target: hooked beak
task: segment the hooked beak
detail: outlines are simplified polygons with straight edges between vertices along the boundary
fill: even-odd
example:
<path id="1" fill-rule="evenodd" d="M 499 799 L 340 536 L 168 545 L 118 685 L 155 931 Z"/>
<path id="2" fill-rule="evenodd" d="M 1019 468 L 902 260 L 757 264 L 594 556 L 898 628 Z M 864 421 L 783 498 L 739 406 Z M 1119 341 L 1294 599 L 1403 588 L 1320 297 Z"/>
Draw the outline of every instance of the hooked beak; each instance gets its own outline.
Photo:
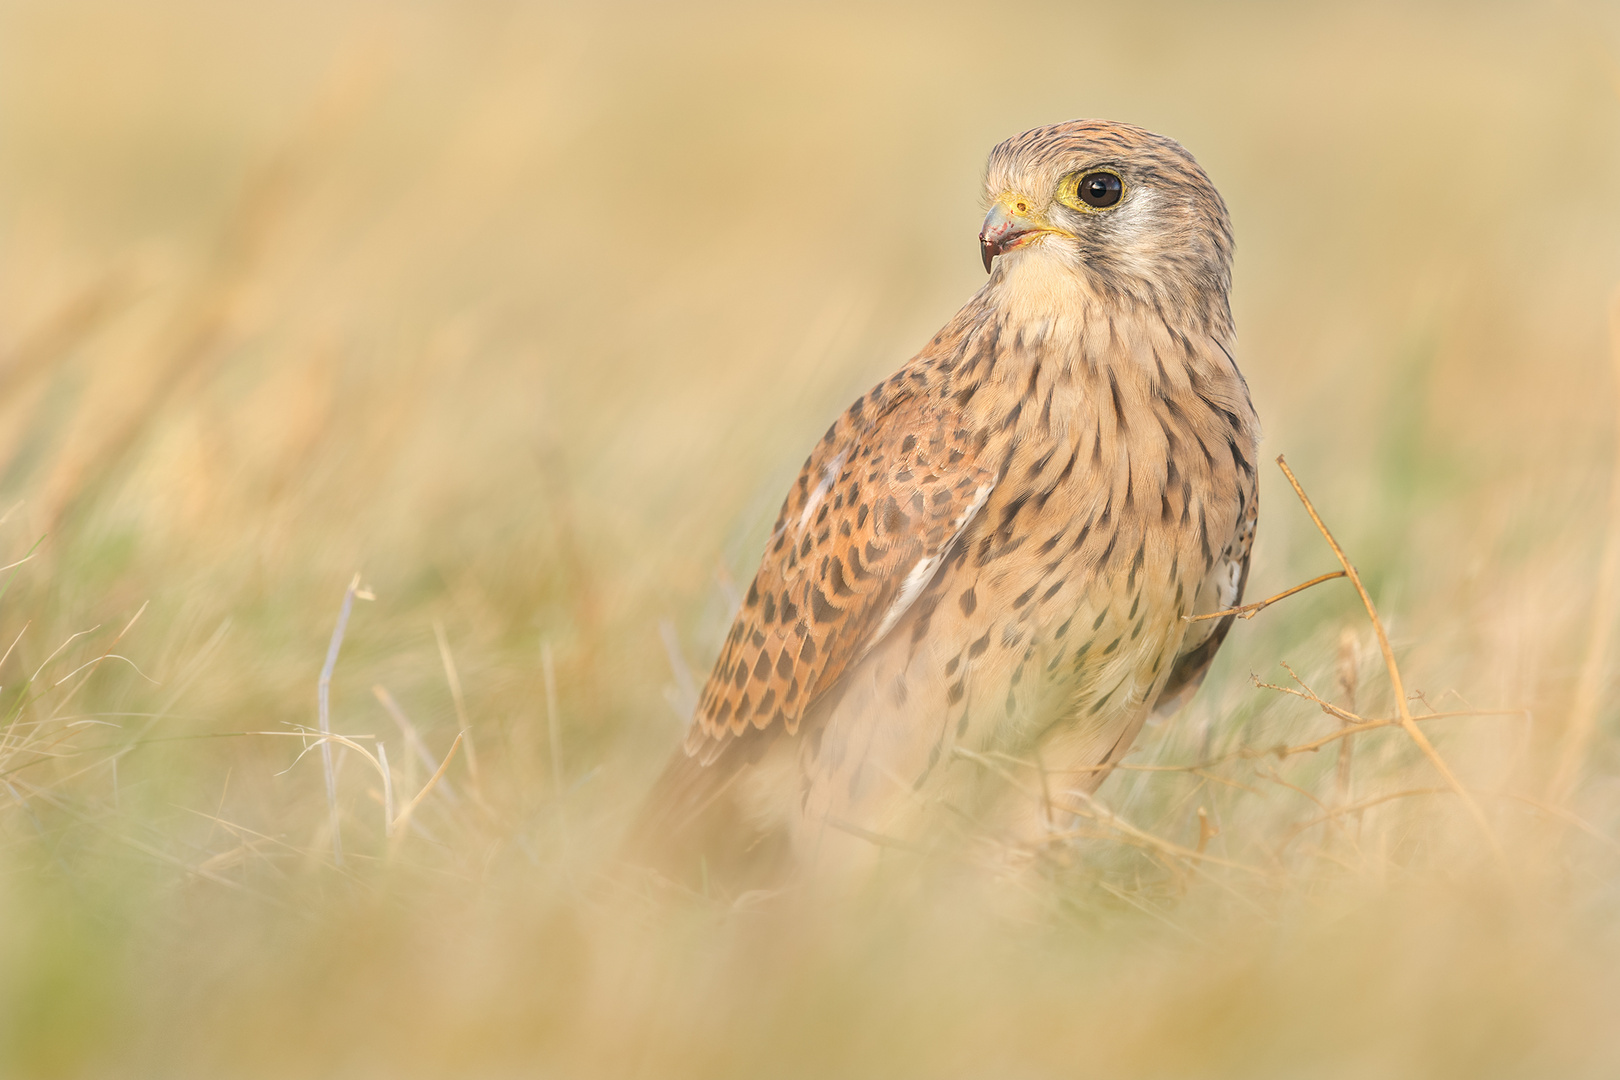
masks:
<path id="1" fill-rule="evenodd" d="M 987 216 L 979 237 L 983 261 L 987 274 L 991 271 L 993 259 L 1027 242 L 1042 233 L 1058 232 L 1038 218 L 1031 209 L 1033 203 L 1025 197 L 1009 193 L 1000 197 Z"/>

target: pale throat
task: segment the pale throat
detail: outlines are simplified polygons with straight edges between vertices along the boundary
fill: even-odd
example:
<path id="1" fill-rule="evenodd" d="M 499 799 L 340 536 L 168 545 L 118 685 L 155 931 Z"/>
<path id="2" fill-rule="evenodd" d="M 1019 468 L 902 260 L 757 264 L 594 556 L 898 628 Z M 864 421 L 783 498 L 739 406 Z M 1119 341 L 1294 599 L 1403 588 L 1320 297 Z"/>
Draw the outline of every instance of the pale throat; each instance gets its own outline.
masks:
<path id="1" fill-rule="evenodd" d="M 1062 238 L 1044 237 L 1018 250 L 1011 259 L 1007 259 L 985 291 L 986 304 L 1000 328 L 999 341 L 1004 358 L 989 375 L 991 382 L 1028 382 L 1028 365 L 1037 363 L 1054 375 L 1074 375 L 1103 359 L 1105 363 L 1116 358 L 1106 349 L 1102 357 L 1088 355 L 1099 350 L 1086 348 L 1088 338 L 1096 346 L 1099 329 L 1114 323 L 1109 314 L 1118 307 L 1097 293 L 1086 275 L 1058 245 Z M 1133 350 L 1124 348 L 1116 360 L 1130 365 Z"/>
<path id="2" fill-rule="evenodd" d="M 1050 404 L 1049 408 L 1020 408 L 1015 432 L 1029 435 L 1037 423 L 1043 435 L 1066 440 L 1073 425 L 1096 427 L 1095 410 L 1116 394 L 1128 412 L 1145 416 L 1143 431 L 1158 423 L 1149 402 L 1166 395 L 1181 402 L 1188 414 L 1198 411 L 1189 395 L 1194 378 L 1223 400 L 1243 400 L 1241 380 L 1219 342 L 1194 325 L 1172 327 L 1160 317 L 1176 318 L 1177 310 L 1100 294 L 1065 252 L 1030 243 L 1004 262 L 980 295 L 979 325 L 964 351 L 973 356 L 994 335 L 996 362 L 988 368 L 973 364 L 966 378 L 1002 388 L 1000 393 L 973 395 L 967 414 L 975 424 L 1014 435 L 1007 423 L 1013 403 L 1029 399 Z M 1181 341 L 1193 343 L 1190 355 Z"/>
<path id="3" fill-rule="evenodd" d="M 1093 364 L 1102 357 L 1116 357 L 1127 367 L 1139 365 L 1151 355 L 1127 339 L 1144 333 L 1153 338 L 1153 326 L 1231 351 L 1233 345 L 1229 315 L 1223 318 L 1206 299 L 1194 302 L 1183 295 L 1186 291 L 1162 286 L 1124 297 L 1114 290 L 1105 294 L 1072 253 L 1063 248 L 1064 237 L 1045 234 L 1005 256 L 982 296 L 1000 317 L 1004 335 L 1017 334 L 1025 344 L 1046 343 L 1049 357 L 1061 360 L 1069 355 L 1069 344 L 1096 337 L 1099 326 L 1110 326 L 1116 348 L 1088 349 Z M 1215 366 L 1223 371 L 1232 367 L 1229 358 Z"/>
<path id="4" fill-rule="evenodd" d="M 990 282 L 988 301 L 1003 316 L 1006 326 L 1023 330 L 1026 338 L 1061 340 L 1074 334 L 1089 317 L 1094 317 L 1101 311 L 1101 301 L 1086 276 L 1061 249 L 1062 237 L 1042 234 L 1003 259 L 997 277 Z"/>

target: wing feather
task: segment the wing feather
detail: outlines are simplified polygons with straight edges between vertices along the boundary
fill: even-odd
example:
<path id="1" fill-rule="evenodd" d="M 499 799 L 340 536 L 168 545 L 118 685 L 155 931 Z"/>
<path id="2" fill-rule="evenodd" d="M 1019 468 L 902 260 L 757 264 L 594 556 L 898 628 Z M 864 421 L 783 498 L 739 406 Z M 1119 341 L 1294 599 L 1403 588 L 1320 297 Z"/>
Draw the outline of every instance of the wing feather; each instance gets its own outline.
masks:
<path id="1" fill-rule="evenodd" d="M 814 700 L 897 624 L 936 573 L 948 548 L 986 501 L 997 477 L 977 460 L 983 441 L 961 424 L 953 402 L 913 391 L 907 384 L 889 380 L 861 399 L 833 425 L 811 454 L 782 507 L 763 558 L 702 693 L 686 745 L 688 753 L 711 762 L 729 740 L 752 728 L 793 734 Z"/>

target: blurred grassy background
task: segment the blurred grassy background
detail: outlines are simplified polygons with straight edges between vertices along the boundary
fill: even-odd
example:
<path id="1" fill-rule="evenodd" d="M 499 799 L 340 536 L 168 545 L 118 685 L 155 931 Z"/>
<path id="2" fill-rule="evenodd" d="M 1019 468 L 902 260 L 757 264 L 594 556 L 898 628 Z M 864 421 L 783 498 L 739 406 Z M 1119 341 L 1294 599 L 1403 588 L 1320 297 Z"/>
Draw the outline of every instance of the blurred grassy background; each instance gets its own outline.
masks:
<path id="1" fill-rule="evenodd" d="M 0 842 L 0 1071 L 15 1076 L 1611 1076 L 1620 1065 L 1620 751 L 1598 584 L 1617 417 L 1604 320 L 1620 260 L 1620 11 L 1601 3 L 821 6 L 53 0 L 0 4 L 0 564 L 35 550 L 0 603 Z M 1343 806 L 1438 784 L 1398 730 L 1359 735 L 1348 789 L 1331 751 L 1111 778 L 1100 797 L 1139 827 L 1188 847 L 1211 821 L 1210 854 L 1252 870 L 1160 856 L 1103 828 L 1041 881 L 993 884 L 901 860 L 869 896 L 732 913 L 703 897 L 657 902 L 599 872 L 644 785 L 673 744 L 787 483 L 830 416 L 916 349 L 978 285 L 979 168 L 991 144 L 1029 126 L 1077 116 L 1126 119 L 1175 136 L 1197 155 L 1231 204 L 1239 241 L 1234 305 L 1269 457 L 1284 451 L 1366 576 L 1389 623 L 1417 709 L 1512 710 L 1425 725 L 1488 812 L 1507 854 L 1498 864 L 1453 798 L 1412 794 L 1305 827 Z M 1322 736 L 1338 722 L 1248 679 L 1304 680 L 1369 717 L 1393 711 L 1370 632 L 1348 587 L 1335 582 L 1238 625 L 1198 701 L 1174 723 L 1146 732 L 1132 762 L 1172 764 Z M 357 602 L 332 682 L 333 727 L 389 754 L 396 807 L 417 790 L 462 726 L 435 625 L 456 667 L 471 741 L 389 853 L 376 771 L 354 750 L 338 753 L 344 866 L 334 866 L 319 755 L 297 756 L 344 588 L 359 571 L 377 599 Z M 1251 595 L 1268 595 L 1334 564 L 1278 475 L 1267 472 Z M 1546 790 L 1584 665 L 1598 723 L 1578 788 L 1554 807 Z M 424 765 L 372 689 L 384 687 L 428 751 Z"/>

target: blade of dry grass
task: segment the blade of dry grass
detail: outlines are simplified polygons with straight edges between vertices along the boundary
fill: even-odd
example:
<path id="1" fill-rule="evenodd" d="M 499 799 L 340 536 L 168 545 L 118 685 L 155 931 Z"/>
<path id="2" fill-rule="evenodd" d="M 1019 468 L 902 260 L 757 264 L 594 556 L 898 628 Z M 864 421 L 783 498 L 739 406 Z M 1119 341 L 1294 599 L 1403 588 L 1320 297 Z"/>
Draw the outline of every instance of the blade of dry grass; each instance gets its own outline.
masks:
<path id="1" fill-rule="evenodd" d="M 482 801 L 482 789 L 477 758 L 463 695 L 462 685 L 442 621 L 435 618 L 433 625 L 436 639 L 447 682 L 450 688 L 459 728 L 465 748 L 465 758 L 475 801 Z"/>
<path id="2" fill-rule="evenodd" d="M 410 752 L 407 756 L 406 779 L 407 786 L 414 786 L 415 775 L 413 762 L 419 762 L 427 771 L 430 776 L 438 765 L 415 726 L 388 690 L 379 684 L 372 686 L 373 694 L 400 730 Z M 448 778 L 443 778 L 435 789 L 452 806 L 460 805 L 454 786 Z"/>
<path id="3" fill-rule="evenodd" d="M 393 796 L 391 772 L 387 757 L 386 746 L 380 738 L 376 743 L 380 769 L 382 774 L 383 791 L 384 829 L 385 838 L 391 837 L 394 817 L 393 808 Z"/>
<path id="4" fill-rule="evenodd" d="M 1341 632 L 1338 645 L 1337 670 L 1336 674 L 1340 693 L 1346 702 L 1346 711 L 1354 715 L 1357 707 L 1356 695 L 1358 687 L 1359 657 L 1358 638 L 1348 627 Z M 1350 737 L 1341 740 L 1335 771 L 1335 799 L 1341 806 L 1351 800 L 1352 759 L 1354 742 Z M 1349 720 L 1340 720 L 1346 724 L 1351 724 Z"/>
<path id="5" fill-rule="evenodd" d="M 149 602 L 143 602 L 140 607 L 114 639 L 99 656 L 65 675 L 52 684 L 52 688 L 59 686 L 79 672 L 84 671 L 84 678 L 59 699 L 52 713 L 53 717 L 59 717 L 61 712 L 83 688 L 90 678 L 103 662 L 110 658 L 124 659 L 143 679 L 148 678 L 127 658 L 117 656 L 112 652 L 125 637 L 145 612 Z"/>
<path id="6" fill-rule="evenodd" d="M 427 795 L 442 779 L 463 739 L 459 734 L 433 775 L 423 787 L 406 805 L 394 820 L 390 832 L 391 839 L 390 852 L 392 854 L 404 833 L 404 827 L 409 824 L 415 811 Z"/>
<path id="7" fill-rule="evenodd" d="M 1212 863 L 1264 876 L 1266 872 L 1243 863 L 1209 856 L 1157 836 L 1130 823 L 1105 806 L 1088 793 L 1077 789 L 1056 791 L 1052 805 L 1063 812 L 1087 818 L 1123 834 L 1130 842 L 1179 859 L 1194 860 L 1201 858 Z M 1041 802 L 1045 793 L 1025 785 L 992 757 L 958 746 L 952 748 L 952 755 L 973 762 L 988 770 L 1034 802 Z M 1062 798 L 1078 799 L 1079 805 L 1061 803 Z M 1062 840 L 1068 833 L 1056 832 L 1050 838 Z"/>
<path id="8" fill-rule="evenodd" d="M 330 719 L 330 684 L 356 596 L 370 597 L 361 590 L 361 574 L 355 573 L 346 589 L 318 682 L 318 727 L 323 737 L 320 743 L 332 838 L 334 862 L 340 866 L 344 863 L 336 789 L 336 775 L 328 738 L 331 734 Z"/>

